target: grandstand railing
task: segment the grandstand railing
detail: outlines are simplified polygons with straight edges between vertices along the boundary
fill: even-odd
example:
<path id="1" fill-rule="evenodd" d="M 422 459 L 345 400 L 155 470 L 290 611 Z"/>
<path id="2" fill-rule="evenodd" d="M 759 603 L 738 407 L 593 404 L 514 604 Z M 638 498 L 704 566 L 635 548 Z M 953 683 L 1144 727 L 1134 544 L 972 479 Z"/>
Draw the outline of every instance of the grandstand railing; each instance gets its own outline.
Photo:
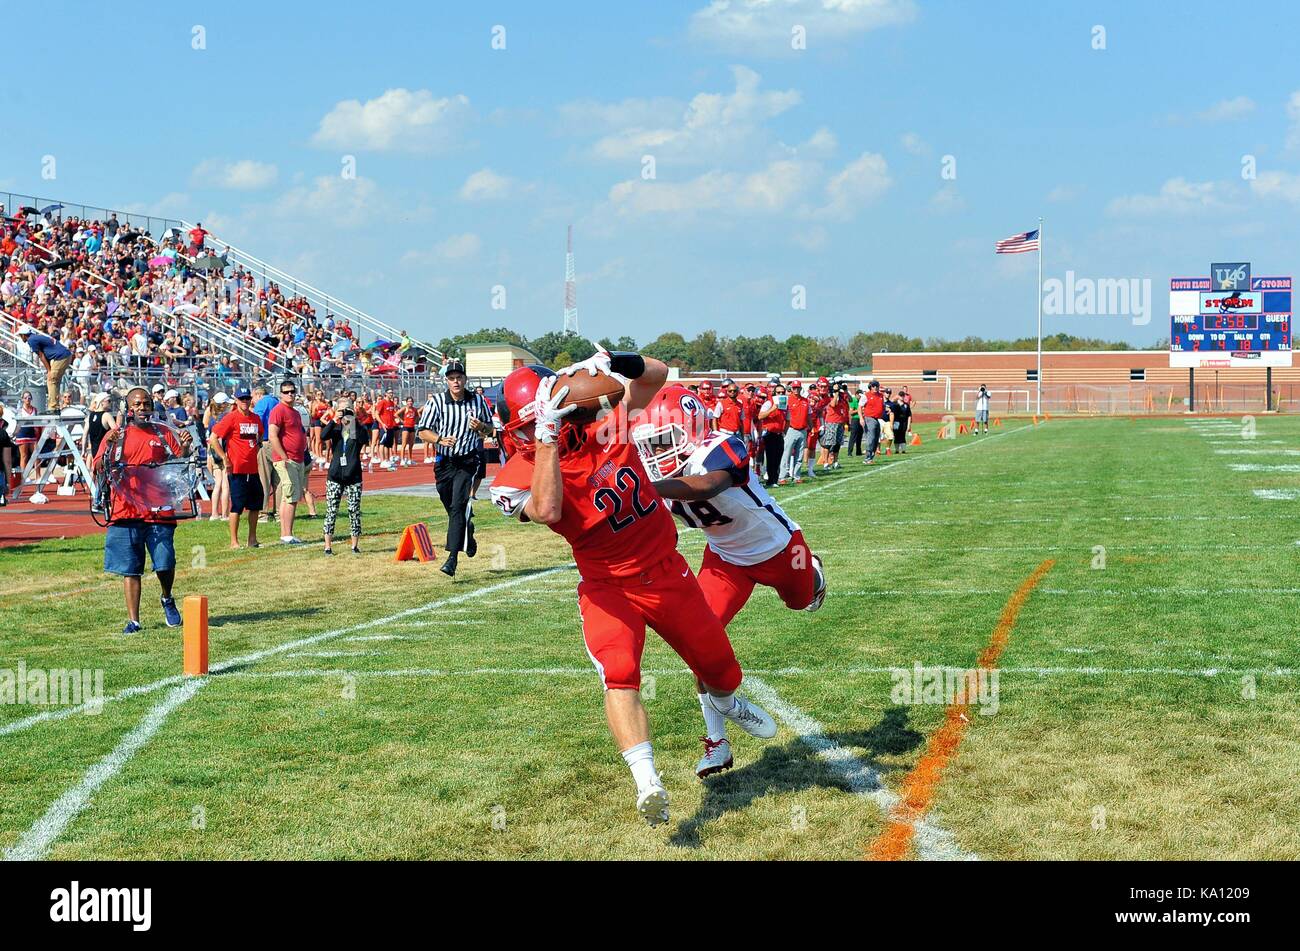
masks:
<path id="1" fill-rule="evenodd" d="M 10 192 L 0 192 L 6 214 L 12 217 L 16 215 L 19 208 L 25 206 L 39 210 L 50 205 L 62 205 L 57 214 L 64 218 L 74 216 L 83 220 L 95 220 L 106 222 L 115 213 L 121 223 L 141 227 L 153 237 L 160 237 L 173 228 L 181 228 L 182 222 L 176 219 L 66 201 L 55 198 L 47 198 Z"/>
<path id="2" fill-rule="evenodd" d="M 225 249 L 229 260 L 262 277 L 263 281 L 270 280 L 284 288 L 292 290 L 296 296 L 302 296 L 318 308 L 324 308 L 325 313 L 347 318 L 350 322 L 354 322 L 360 330 L 382 339 L 399 340 L 399 329 L 258 258 L 209 232 L 208 240 L 211 245 Z M 439 360 L 443 357 L 442 353 L 426 341 L 412 337 L 413 341 Z M 188 222 L 181 222 L 186 230 L 192 227 Z"/>

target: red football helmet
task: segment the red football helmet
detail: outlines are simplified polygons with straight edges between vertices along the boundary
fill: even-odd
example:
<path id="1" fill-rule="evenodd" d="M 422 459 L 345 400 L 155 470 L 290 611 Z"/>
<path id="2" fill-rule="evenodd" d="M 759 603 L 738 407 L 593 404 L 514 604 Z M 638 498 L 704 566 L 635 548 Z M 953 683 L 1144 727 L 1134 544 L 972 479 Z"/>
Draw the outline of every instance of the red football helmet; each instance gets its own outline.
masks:
<path id="1" fill-rule="evenodd" d="M 679 472 L 691 454 L 712 435 L 710 415 L 698 397 L 683 386 L 674 385 L 663 388 L 650 403 L 631 430 L 632 440 L 647 471 L 655 479 L 671 477 Z"/>
<path id="2" fill-rule="evenodd" d="M 495 408 L 498 417 L 503 425 L 502 442 L 508 454 L 512 455 L 517 452 L 532 453 L 534 448 L 533 427 L 536 411 L 536 391 L 544 378 L 557 376 L 556 372 L 542 365 L 526 365 L 515 370 L 504 379 L 502 386 L 502 396 L 497 400 Z M 583 430 L 571 422 L 561 422 L 558 446 L 563 450 L 580 444 Z"/>

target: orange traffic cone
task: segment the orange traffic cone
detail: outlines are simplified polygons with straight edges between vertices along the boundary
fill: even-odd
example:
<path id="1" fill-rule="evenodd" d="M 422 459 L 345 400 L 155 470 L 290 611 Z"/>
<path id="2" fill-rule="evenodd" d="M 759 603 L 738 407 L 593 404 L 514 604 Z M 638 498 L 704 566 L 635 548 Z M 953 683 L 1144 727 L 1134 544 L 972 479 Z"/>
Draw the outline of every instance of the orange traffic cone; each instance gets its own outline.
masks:
<path id="1" fill-rule="evenodd" d="M 941 427 L 938 431 L 936 439 L 943 440 L 945 437 L 945 428 Z"/>
<path id="2" fill-rule="evenodd" d="M 1002 421 L 999 417 L 998 419 L 994 420 L 993 424 L 996 428 L 1002 426 Z"/>
<path id="3" fill-rule="evenodd" d="M 960 424 L 958 428 L 958 434 L 962 435 L 966 434 L 967 430 L 965 424 Z"/>
<path id="4" fill-rule="evenodd" d="M 915 446 L 920 446 L 922 442 L 918 432 L 913 432 L 911 442 L 910 440 L 910 445 Z"/>
<path id="5" fill-rule="evenodd" d="M 1038 416 L 1034 414 L 1033 419 L 1033 425 L 1038 425 L 1039 421 Z"/>

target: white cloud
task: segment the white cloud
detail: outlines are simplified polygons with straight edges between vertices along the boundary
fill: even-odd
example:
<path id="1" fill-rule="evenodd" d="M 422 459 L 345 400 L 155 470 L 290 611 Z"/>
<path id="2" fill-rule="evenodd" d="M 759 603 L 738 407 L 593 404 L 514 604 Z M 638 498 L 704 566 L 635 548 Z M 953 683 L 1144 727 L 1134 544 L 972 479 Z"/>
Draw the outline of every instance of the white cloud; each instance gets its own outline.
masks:
<path id="1" fill-rule="evenodd" d="M 874 153 L 864 153 L 842 170 L 831 177 L 826 186 L 827 204 L 819 211 L 820 215 L 843 220 L 851 218 L 861 207 L 879 197 L 892 185 L 886 160 L 882 155 Z"/>
<path id="2" fill-rule="evenodd" d="M 443 151 L 457 145 L 472 114 L 468 98 L 463 95 L 437 98 L 427 89 L 411 91 L 403 88 L 393 88 L 363 104 L 356 99 L 338 102 L 322 119 L 312 141 L 317 146 L 353 150 L 425 152 Z"/>
<path id="3" fill-rule="evenodd" d="M 939 214 L 955 213 L 965 208 L 965 202 L 954 183 L 948 182 L 933 194 L 929 202 L 931 210 Z"/>
<path id="4" fill-rule="evenodd" d="M 1057 203 L 1071 201 L 1078 197 L 1083 192 L 1083 186 L 1068 184 L 1064 184 L 1054 187 L 1048 194 L 1046 199 L 1050 202 Z"/>
<path id="5" fill-rule="evenodd" d="M 618 183 L 610 190 L 609 201 L 619 214 L 630 215 L 662 213 L 685 214 L 706 211 L 720 211 L 739 214 L 759 214 L 781 212 L 794 207 L 816 182 L 819 168 L 816 164 L 795 159 L 773 161 L 763 169 L 747 174 L 713 170 L 685 182 L 646 181 L 635 179 Z"/>
<path id="6" fill-rule="evenodd" d="M 1251 190 L 1258 197 L 1275 200 L 1280 200 L 1295 204 L 1300 204 L 1300 175 L 1279 171 L 1268 171 L 1259 174 L 1257 178 L 1251 182 Z"/>
<path id="7" fill-rule="evenodd" d="M 414 268 L 428 268 L 454 261 L 462 261 L 476 256 L 482 250 L 482 241 L 477 234 L 467 232 L 450 236 L 429 248 L 410 250 L 403 255 L 400 261 L 401 265 Z"/>
<path id="8" fill-rule="evenodd" d="M 379 217 L 384 211 L 378 206 L 379 192 L 375 183 L 368 178 L 345 179 L 337 175 L 316 177 L 311 184 L 294 187 L 279 197 L 271 206 L 271 212 L 278 217 L 330 224 L 340 227 L 354 228 Z"/>
<path id="9" fill-rule="evenodd" d="M 485 167 L 471 174 L 462 186 L 459 193 L 462 200 L 471 201 L 498 200 L 507 198 L 517 184 L 513 179 L 500 175 Z"/>
<path id="10" fill-rule="evenodd" d="M 814 49 L 819 42 L 839 40 L 883 27 L 907 23 L 915 17 L 916 9 L 912 0 L 714 0 L 692 15 L 689 30 L 693 38 L 729 49 L 744 49 L 752 52 L 757 48 L 766 48 L 773 53 L 790 52 L 793 27 L 801 26 L 805 29 L 808 47 Z"/>
<path id="11" fill-rule="evenodd" d="M 191 175 L 191 183 L 200 187 L 209 187 L 238 190 L 253 190 L 267 187 L 275 183 L 278 177 L 278 170 L 275 165 L 251 160 L 228 162 L 218 159 L 208 159 L 196 166 Z"/>
<path id="12" fill-rule="evenodd" d="M 1180 177 L 1165 181 L 1157 195 L 1134 194 L 1113 199 L 1107 207 L 1107 214 L 1118 216 L 1131 216 L 1176 215 L 1223 210 L 1229 207 L 1230 190 L 1228 186 L 1219 182 L 1190 182 Z"/>
<path id="13" fill-rule="evenodd" d="M 816 252 L 821 250 L 828 244 L 828 234 L 825 228 L 819 225 L 795 232 L 792 239 L 797 245 L 810 252 Z"/>
<path id="14" fill-rule="evenodd" d="M 931 152 L 931 148 L 917 133 L 911 132 L 907 132 L 901 136 L 901 143 L 905 151 L 913 155 L 921 157 L 928 156 Z"/>
<path id="15" fill-rule="evenodd" d="M 1239 96 L 1232 99 L 1227 99 L 1217 102 L 1208 109 L 1196 114 L 1195 118 L 1204 122 L 1217 122 L 1238 120 L 1244 118 L 1254 112 L 1256 105 L 1249 97 Z"/>
<path id="16" fill-rule="evenodd" d="M 676 124 L 659 126 L 633 125 L 623 127 L 595 142 L 594 153 L 598 158 L 614 161 L 636 161 L 646 154 L 652 154 L 659 160 L 667 159 L 687 163 L 702 164 L 754 148 L 762 140 L 761 131 L 762 123 L 786 111 L 800 102 L 800 94 L 796 90 L 772 91 L 760 89 L 761 76 L 745 66 L 733 66 L 734 90 L 729 93 L 700 93 L 693 97 Z"/>

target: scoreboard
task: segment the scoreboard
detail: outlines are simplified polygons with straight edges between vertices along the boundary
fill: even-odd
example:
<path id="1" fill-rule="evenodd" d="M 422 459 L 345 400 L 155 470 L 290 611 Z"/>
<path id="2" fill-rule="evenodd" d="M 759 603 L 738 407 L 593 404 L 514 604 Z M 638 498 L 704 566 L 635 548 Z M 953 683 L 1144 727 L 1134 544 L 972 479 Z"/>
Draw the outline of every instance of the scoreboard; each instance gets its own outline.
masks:
<path id="1" fill-rule="evenodd" d="M 1249 264 L 1213 265 L 1211 277 L 1173 278 L 1170 283 L 1170 367 L 1209 368 L 1291 366 L 1292 282 L 1291 277 L 1251 277 Z"/>

